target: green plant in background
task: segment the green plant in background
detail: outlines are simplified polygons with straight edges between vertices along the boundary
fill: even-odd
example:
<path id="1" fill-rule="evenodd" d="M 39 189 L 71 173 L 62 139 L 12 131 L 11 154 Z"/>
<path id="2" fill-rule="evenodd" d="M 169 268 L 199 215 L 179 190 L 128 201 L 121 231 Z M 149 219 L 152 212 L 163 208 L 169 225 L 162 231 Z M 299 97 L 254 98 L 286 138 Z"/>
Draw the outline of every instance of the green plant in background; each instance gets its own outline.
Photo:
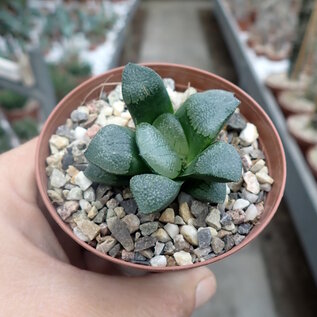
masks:
<path id="1" fill-rule="evenodd" d="M 79 77 L 86 77 L 90 75 L 91 75 L 91 65 L 86 62 L 82 62 L 77 55 L 73 55 L 73 53 L 67 60 L 67 61 L 63 63 L 63 66 L 66 72 L 74 76 Z"/>
<path id="2" fill-rule="evenodd" d="M 0 91 L 0 106 L 4 109 L 10 111 L 10 110 L 19 109 L 23 108 L 25 106 L 27 99 L 28 98 L 24 96 L 12 91 L 8 90 L 4 90 Z"/>
<path id="3" fill-rule="evenodd" d="M 155 72 L 149 68 L 130 63 L 124 69 L 122 77 L 122 91 L 124 100 L 136 126 L 135 131 L 126 127 L 114 125 L 108 125 L 102 128 L 91 141 L 85 154 L 89 164 L 84 174 L 93 181 L 114 186 L 128 183 L 141 213 L 150 213 L 162 210 L 168 206 L 177 196 L 181 188 L 199 200 L 218 203 L 224 201 L 226 194 L 226 182 L 236 182 L 241 178 L 242 166 L 240 157 L 234 147 L 224 142 L 217 141 L 217 135 L 240 103 L 231 92 L 220 90 L 210 90 L 190 96 L 175 113 L 161 77 Z"/>
<path id="4" fill-rule="evenodd" d="M 23 142 L 27 141 L 38 135 L 39 131 L 38 130 L 38 126 L 37 121 L 31 118 L 27 117 L 20 120 L 14 121 L 12 125 L 12 127 L 14 131 L 20 140 Z"/>
<path id="5" fill-rule="evenodd" d="M 49 68 L 53 85 L 54 87 L 56 96 L 58 100 L 61 100 L 64 96 L 78 85 L 78 82 L 74 76 L 66 72 L 64 68 L 60 65 L 50 65 Z"/>
<path id="6" fill-rule="evenodd" d="M 9 136 L 7 134 L 4 129 L 0 126 L 0 153 L 2 153 L 11 149 Z"/>

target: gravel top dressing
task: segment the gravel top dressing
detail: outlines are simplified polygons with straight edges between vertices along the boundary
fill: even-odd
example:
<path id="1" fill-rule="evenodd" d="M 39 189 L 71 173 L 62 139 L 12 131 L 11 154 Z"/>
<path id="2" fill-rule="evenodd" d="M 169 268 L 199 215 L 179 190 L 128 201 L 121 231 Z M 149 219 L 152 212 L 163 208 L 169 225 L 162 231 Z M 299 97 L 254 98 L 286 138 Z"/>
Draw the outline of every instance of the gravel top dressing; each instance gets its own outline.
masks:
<path id="1" fill-rule="evenodd" d="M 242 117 L 237 109 L 218 136 L 219 139 L 232 145 L 236 148 L 241 158 L 243 169 L 240 181 L 233 183 L 227 183 L 226 201 L 221 204 L 206 203 L 196 200 L 184 192 L 180 192 L 175 200 L 163 211 L 149 214 L 140 214 L 129 187 L 112 187 L 92 182 L 84 173 L 88 163 L 84 154 L 91 140 L 103 126 L 113 124 L 134 128 L 134 124 L 123 100 L 120 84 L 108 94 L 103 93 L 100 99 L 90 101 L 74 110 L 63 126 L 59 126 L 49 142 L 50 154 L 46 159 L 47 166 L 48 186 L 47 193 L 58 214 L 72 229 L 76 236 L 101 252 L 120 259 L 138 264 L 159 267 L 185 265 L 207 260 L 230 250 L 242 242 L 259 220 L 264 210 L 265 197 L 274 181 L 269 175 L 264 155 L 259 147 L 257 127 Z M 175 111 L 191 95 L 197 92 L 191 86 L 184 92 L 176 92 L 173 79 L 163 79 Z"/>

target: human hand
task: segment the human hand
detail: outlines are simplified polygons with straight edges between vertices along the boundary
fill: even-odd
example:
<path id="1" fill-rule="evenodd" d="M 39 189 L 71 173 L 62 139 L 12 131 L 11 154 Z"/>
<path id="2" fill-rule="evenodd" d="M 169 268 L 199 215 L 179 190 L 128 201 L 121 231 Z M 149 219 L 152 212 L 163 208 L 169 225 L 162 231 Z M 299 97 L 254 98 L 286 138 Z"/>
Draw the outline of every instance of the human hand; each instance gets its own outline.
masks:
<path id="1" fill-rule="evenodd" d="M 39 206 L 34 168 L 36 139 L 0 156 L 0 238 L 2 242 L 0 246 L 0 316 L 75 316 L 79 317 L 110 316 L 151 317 L 162 316 L 167 317 L 190 316 L 194 309 L 203 304 L 214 294 L 216 286 L 214 275 L 206 268 L 200 268 L 178 272 L 151 274 L 139 277 L 131 277 L 100 274 L 95 271 L 103 271 L 106 264 L 103 260 L 98 261 L 99 267 L 92 267 L 94 263 L 90 262 L 86 263 L 82 251 L 75 253 L 80 249 L 78 245 L 72 243 L 69 238 L 65 241 L 72 247 L 67 248 L 65 243 L 62 248 L 58 239 Z M 74 266 L 69 262 L 75 263 L 74 253 L 81 256 L 80 265 Z M 86 268 L 81 270 L 78 266 Z M 110 270 L 108 274 L 114 272 Z"/>

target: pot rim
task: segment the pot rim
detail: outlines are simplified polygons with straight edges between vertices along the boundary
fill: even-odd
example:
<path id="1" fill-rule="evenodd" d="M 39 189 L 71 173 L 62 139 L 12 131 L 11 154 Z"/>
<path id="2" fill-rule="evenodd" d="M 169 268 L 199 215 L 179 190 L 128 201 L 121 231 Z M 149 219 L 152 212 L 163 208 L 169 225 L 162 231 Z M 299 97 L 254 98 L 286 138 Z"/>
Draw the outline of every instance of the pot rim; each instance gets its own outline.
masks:
<path id="1" fill-rule="evenodd" d="M 195 268 L 217 262 L 237 252 L 251 242 L 261 233 L 271 220 L 276 212 L 284 193 L 286 178 L 286 162 L 285 155 L 282 143 L 277 131 L 271 120 L 258 103 L 254 99 L 241 89 L 227 80 L 210 72 L 199 69 L 195 67 L 172 63 L 152 62 L 138 64 L 149 67 L 161 66 L 191 71 L 213 78 L 221 83 L 228 88 L 239 92 L 244 98 L 249 99 L 253 106 L 270 126 L 276 139 L 282 155 L 282 173 L 281 188 L 275 203 L 271 208 L 273 211 L 258 224 L 258 229 L 254 236 L 250 239 L 244 239 L 241 243 L 224 253 L 208 260 L 187 265 L 181 266 L 159 267 L 147 266 L 125 261 L 121 259 L 115 258 L 100 252 L 80 239 L 68 228 L 68 224 L 63 221 L 57 213 L 55 208 L 47 196 L 47 188 L 41 183 L 40 163 L 40 154 L 42 146 L 47 146 L 47 144 L 42 144 L 50 121 L 55 118 L 55 113 L 61 108 L 70 96 L 75 94 L 82 89 L 82 87 L 102 77 L 109 72 L 122 71 L 124 66 L 111 69 L 104 73 L 93 77 L 79 85 L 65 96 L 54 109 L 46 121 L 39 137 L 36 149 L 35 168 L 37 185 L 42 199 L 51 216 L 63 231 L 85 249 L 102 258 L 118 265 L 143 271 L 154 272 L 163 272 L 184 270 L 188 269 Z"/>

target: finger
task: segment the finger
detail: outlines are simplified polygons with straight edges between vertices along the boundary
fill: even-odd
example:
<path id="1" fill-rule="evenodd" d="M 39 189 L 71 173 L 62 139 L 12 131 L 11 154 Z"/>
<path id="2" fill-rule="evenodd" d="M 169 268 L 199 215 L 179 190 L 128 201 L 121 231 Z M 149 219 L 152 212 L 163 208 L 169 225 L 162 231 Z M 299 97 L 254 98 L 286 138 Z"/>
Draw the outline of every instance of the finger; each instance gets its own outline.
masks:
<path id="1" fill-rule="evenodd" d="M 89 272 L 80 272 L 81 278 L 80 280 L 82 289 L 94 289 L 94 296 L 87 301 L 91 303 L 86 307 L 87 311 L 92 311 L 91 304 L 96 309 L 96 300 L 99 304 L 102 298 L 106 298 L 105 306 L 100 305 L 99 310 L 95 310 L 96 316 L 103 311 L 105 316 L 157 317 L 161 316 L 168 317 L 186 317 L 191 316 L 192 312 L 198 307 L 202 305 L 212 297 L 216 289 L 216 281 L 212 272 L 205 268 L 200 268 L 186 271 L 157 274 L 150 274 L 146 276 L 131 278 L 115 276 L 106 276 Z"/>
<path id="2" fill-rule="evenodd" d="M 22 145 L 17 148 L 0 155 L 0 173 L 3 181 L 0 183 L 4 186 L 11 187 L 17 195 L 18 198 L 23 200 L 32 204 L 36 204 L 36 197 L 37 193 L 36 189 L 34 165 L 35 159 L 35 151 L 37 140 L 36 138 Z"/>

